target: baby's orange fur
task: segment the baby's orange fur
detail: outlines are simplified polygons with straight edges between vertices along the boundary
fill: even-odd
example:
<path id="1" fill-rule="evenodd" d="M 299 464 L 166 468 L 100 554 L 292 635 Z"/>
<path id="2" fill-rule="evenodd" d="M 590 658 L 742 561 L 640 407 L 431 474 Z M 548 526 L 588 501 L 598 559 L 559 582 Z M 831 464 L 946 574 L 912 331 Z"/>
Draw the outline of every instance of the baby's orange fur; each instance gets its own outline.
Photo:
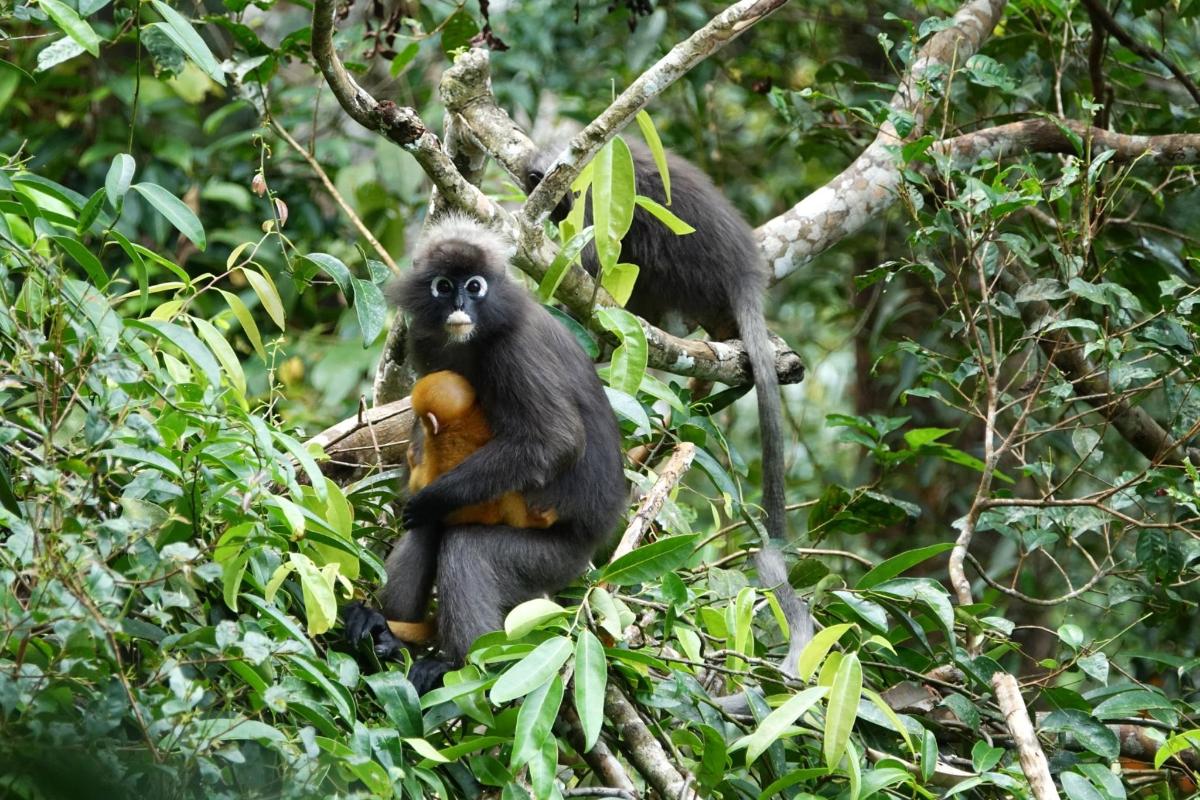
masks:
<path id="1" fill-rule="evenodd" d="M 420 462 L 416 463 L 412 447 L 407 454 L 410 468 L 409 490 L 413 495 L 444 473 L 455 467 L 492 438 L 492 432 L 479 405 L 473 388 L 463 376 L 451 371 L 439 371 L 428 374 L 416 382 L 411 395 L 412 408 L 423 429 L 423 450 Z M 547 528 L 558 519 L 554 509 L 542 511 L 531 508 L 518 492 L 510 492 L 494 500 L 459 509 L 448 516 L 445 521 L 450 524 L 505 525 L 522 528 Z"/>

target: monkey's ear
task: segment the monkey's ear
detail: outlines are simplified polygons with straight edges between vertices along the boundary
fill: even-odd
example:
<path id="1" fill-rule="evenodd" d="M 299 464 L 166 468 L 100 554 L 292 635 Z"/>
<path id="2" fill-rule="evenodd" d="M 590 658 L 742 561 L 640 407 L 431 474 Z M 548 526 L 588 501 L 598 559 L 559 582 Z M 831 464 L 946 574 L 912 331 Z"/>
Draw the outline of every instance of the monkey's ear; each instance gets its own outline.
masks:
<path id="1" fill-rule="evenodd" d="M 439 433 L 440 427 L 439 422 L 435 414 L 429 411 L 425 416 L 429 423 L 433 434 L 435 436 Z"/>

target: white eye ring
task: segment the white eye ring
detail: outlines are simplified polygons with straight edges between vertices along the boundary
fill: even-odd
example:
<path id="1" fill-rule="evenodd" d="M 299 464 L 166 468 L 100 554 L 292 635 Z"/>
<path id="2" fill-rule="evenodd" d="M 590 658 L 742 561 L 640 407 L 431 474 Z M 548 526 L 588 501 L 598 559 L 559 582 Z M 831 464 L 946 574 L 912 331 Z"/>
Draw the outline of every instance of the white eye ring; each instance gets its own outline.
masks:
<path id="1" fill-rule="evenodd" d="M 453 292 L 453 284 L 449 279 L 443 276 L 438 276 L 431 281 L 430 288 L 432 296 L 436 298 L 448 295 Z"/>
<path id="2" fill-rule="evenodd" d="M 468 293 L 480 298 L 486 296 L 488 289 L 488 285 L 486 279 L 481 276 L 473 276 L 467 280 L 466 285 Z M 477 289 L 472 287 L 477 284 Z"/>

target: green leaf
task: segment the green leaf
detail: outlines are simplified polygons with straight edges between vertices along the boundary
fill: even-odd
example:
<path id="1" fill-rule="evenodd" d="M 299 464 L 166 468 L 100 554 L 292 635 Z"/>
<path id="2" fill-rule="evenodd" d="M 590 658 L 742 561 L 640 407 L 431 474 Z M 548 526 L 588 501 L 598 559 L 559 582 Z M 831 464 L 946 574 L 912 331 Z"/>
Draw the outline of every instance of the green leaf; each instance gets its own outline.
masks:
<path id="1" fill-rule="evenodd" d="M 76 225 L 76 235 L 81 236 L 86 234 L 99 217 L 106 195 L 105 189 L 101 188 L 95 191 L 80 212 Z"/>
<path id="2" fill-rule="evenodd" d="M 453 55 L 456 51 L 468 47 L 471 41 L 479 32 L 479 28 L 472 15 L 465 11 L 460 10 L 451 15 L 441 26 L 441 43 L 444 53 L 449 56 Z"/>
<path id="3" fill-rule="evenodd" d="M 241 270 L 258 297 L 264 309 L 281 331 L 285 328 L 285 320 L 282 302 L 274 283 L 265 272 L 261 272 L 244 265 Z"/>
<path id="4" fill-rule="evenodd" d="M 325 478 L 313 456 L 304 445 L 291 436 L 277 430 L 272 430 L 271 435 L 301 466 L 308 478 L 311 486 L 317 496 L 323 503 L 328 501 L 328 495 Z"/>
<path id="5" fill-rule="evenodd" d="M 640 271 L 636 264 L 621 261 L 602 273 L 601 282 L 604 289 L 609 292 L 617 303 L 623 306 L 628 302 L 633 290 Z"/>
<path id="6" fill-rule="evenodd" d="M 150 319 L 145 320 L 126 320 L 126 324 L 150 332 L 179 349 L 204 375 L 212 387 L 220 387 L 221 369 L 219 363 L 208 349 L 191 331 L 176 324 Z"/>
<path id="7" fill-rule="evenodd" d="M 514 730 L 510 766 L 514 770 L 525 764 L 538 754 L 545 740 L 550 737 L 553 724 L 558 714 L 564 694 L 564 688 L 561 677 L 555 673 L 546 683 L 529 694 L 520 705 Z"/>
<path id="8" fill-rule="evenodd" d="M 364 348 L 368 347 L 376 341 L 384 327 L 387 311 L 387 305 L 382 292 L 375 284 L 369 281 L 355 278 L 353 282 L 354 290 L 354 304 L 360 327 Z"/>
<path id="9" fill-rule="evenodd" d="M 161 30 L 195 63 L 213 80 L 222 86 L 226 85 L 224 73 L 220 65 L 204 41 L 195 30 L 188 19 L 160 0 L 150 0 L 155 9 L 164 19 L 164 23 L 152 23 Z"/>
<path id="10" fill-rule="evenodd" d="M 365 676 L 364 680 L 370 688 L 383 708 L 389 720 L 401 737 L 423 737 L 424 729 L 419 698 L 413 686 L 401 672 L 392 670 Z"/>
<path id="11" fill-rule="evenodd" d="M 945 542 L 924 547 L 902 553 L 886 560 L 873 568 L 860 578 L 855 588 L 861 590 L 869 589 L 907 571 L 914 566 L 953 548 L 954 544 L 950 542 Z"/>
<path id="12" fill-rule="evenodd" d="M 103 291 L 109 283 L 109 278 L 97 257 L 79 241 L 69 236 L 61 235 L 54 235 L 49 237 L 65 252 L 83 268 L 97 289 Z"/>
<path id="13" fill-rule="evenodd" d="M 337 607 L 335 590 L 338 565 L 334 562 L 319 569 L 307 556 L 300 553 L 290 553 L 289 560 L 295 568 L 300 580 L 307 620 L 307 628 L 310 635 L 318 635 L 331 629 L 337 620 Z"/>
<path id="14" fill-rule="evenodd" d="M 619 137 L 615 137 L 593 158 L 592 193 L 592 205 L 597 255 L 602 271 L 610 269 L 617 263 L 621 248 L 621 240 L 632 223 L 636 191 L 632 156 L 625 142 Z"/>
<path id="15" fill-rule="evenodd" d="M 198 317 L 189 317 L 201 337 L 215 356 L 229 378 L 232 385 L 239 397 L 244 398 L 246 394 L 246 379 L 239 360 L 233 349 L 220 331 L 208 321 Z"/>
<path id="16" fill-rule="evenodd" d="M 821 700 L 829 691 L 828 687 L 816 686 L 805 689 L 794 695 L 764 718 L 753 733 L 741 738 L 732 747 L 736 749 L 743 746 L 747 748 L 746 760 L 747 766 L 752 763 L 773 744 L 802 716 Z"/>
<path id="17" fill-rule="evenodd" d="M 862 669 L 856 653 L 848 653 L 843 659 L 834 677 L 827 706 L 823 748 L 826 766 L 832 769 L 837 767 L 845 753 L 857 714 L 858 707 L 862 691 Z"/>
<path id="18" fill-rule="evenodd" d="M 498 705 L 523 696 L 546 683 L 556 674 L 571 654 L 571 641 L 564 636 L 555 636 L 543 642 L 520 661 L 510 667 L 494 684 L 489 694 L 492 703 Z"/>
<path id="19" fill-rule="evenodd" d="M 613 308 L 601 308 L 596 311 L 596 320 L 607 330 L 615 334 L 621 344 L 613 351 L 609 371 L 609 385 L 635 397 L 645 372 L 648 358 L 648 346 L 644 332 L 636 317 L 623 309 Z"/>
<path id="20" fill-rule="evenodd" d="M 106 176 L 105 188 L 108 199 L 114 209 L 119 209 L 124 197 L 129 189 L 136 170 L 135 160 L 129 154 L 121 153 L 114 157 Z"/>
<path id="21" fill-rule="evenodd" d="M 802 651 L 798 660 L 797 671 L 797 678 L 803 682 L 807 682 L 819 667 L 834 644 L 838 642 L 845 633 L 856 626 L 851 623 L 844 623 L 827 627 L 816 633 Z"/>
<path id="22" fill-rule="evenodd" d="M 1070 800 L 1107 800 L 1085 777 L 1075 772 L 1064 771 L 1059 776 L 1064 792 Z"/>
<path id="23" fill-rule="evenodd" d="M 505 619 L 504 626 L 507 637 L 511 640 L 519 639 L 545 622 L 566 615 L 566 610 L 558 604 L 546 598 L 535 598 L 518 605 L 509 612 Z"/>
<path id="24" fill-rule="evenodd" d="M 195 244 L 202 252 L 206 247 L 206 240 L 203 226 L 190 208 L 164 188 L 154 183 L 144 182 L 130 187 L 139 193 L 181 233 Z"/>
<path id="25" fill-rule="evenodd" d="M 411 61 L 415 58 L 419 51 L 419 42 L 411 42 L 393 58 L 390 68 L 390 74 L 394 77 L 398 76 Z"/>
<path id="26" fill-rule="evenodd" d="M 256 322 L 239 296 L 223 290 L 218 290 L 224 298 L 250 341 L 255 351 L 263 361 L 267 362 L 267 357 Z"/>
<path id="27" fill-rule="evenodd" d="M 646 582 L 657 578 L 664 573 L 682 566 L 691 556 L 697 539 L 697 534 L 670 536 L 640 547 L 610 563 L 601 573 L 600 580 L 618 585 L 628 585 Z"/>
<path id="28" fill-rule="evenodd" d="M 607 668 L 603 645 L 593 633 L 585 628 L 581 632 L 576 645 L 574 667 L 574 701 L 584 735 L 584 752 L 590 751 L 598 739 L 604 718 L 604 698 L 607 681 Z"/>
<path id="29" fill-rule="evenodd" d="M 649 114 L 643 109 L 635 116 L 644 139 L 651 153 L 663 183 L 664 195 L 667 205 L 671 204 L 671 191 L 669 171 L 664 148 L 654 123 Z"/>
<path id="30" fill-rule="evenodd" d="M 35 72 L 42 73 L 64 62 L 83 54 L 87 50 L 74 39 L 68 35 L 61 38 L 48 45 L 38 52 L 37 61 Z"/>
<path id="31" fill-rule="evenodd" d="M 687 235 L 695 232 L 695 228 L 677 216 L 667 208 L 650 198 L 639 195 L 636 199 L 636 204 L 651 214 L 659 220 L 677 235 Z"/>
<path id="32" fill-rule="evenodd" d="M 40 8 L 54 21 L 57 26 L 94 57 L 99 57 L 100 38 L 86 21 L 79 17 L 75 10 L 59 0 L 38 0 Z"/>
<path id="33" fill-rule="evenodd" d="M 559 250 L 538 287 L 538 295 L 542 302 L 547 302 L 553 297 L 570 266 L 577 261 L 582 250 L 593 238 L 595 230 L 594 226 L 588 226 L 570 238 Z"/>
<path id="34" fill-rule="evenodd" d="M 1178 753 L 1182 752 L 1190 747 L 1200 753 L 1200 729 L 1182 732 L 1170 738 L 1160 746 L 1155 756 L 1154 763 L 1154 769 L 1160 769 L 1167 760 Z"/>
<path id="35" fill-rule="evenodd" d="M 301 260 L 308 261 L 312 263 L 331 277 L 335 282 L 348 302 L 352 299 L 352 275 L 350 270 L 340 259 L 325 253 L 318 252 L 302 256 Z"/>

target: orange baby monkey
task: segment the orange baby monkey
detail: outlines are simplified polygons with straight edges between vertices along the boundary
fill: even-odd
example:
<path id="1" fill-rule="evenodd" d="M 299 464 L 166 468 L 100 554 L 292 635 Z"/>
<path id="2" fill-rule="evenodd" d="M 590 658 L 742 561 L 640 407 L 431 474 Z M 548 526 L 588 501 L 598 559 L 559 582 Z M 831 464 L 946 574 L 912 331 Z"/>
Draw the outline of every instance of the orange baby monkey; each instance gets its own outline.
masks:
<path id="1" fill-rule="evenodd" d="M 411 395 L 412 410 L 423 428 L 423 444 L 420 462 L 416 461 L 413 446 L 407 451 L 410 469 L 409 490 L 414 494 L 457 465 L 492 439 L 492 432 L 476 399 L 475 391 L 468 381 L 458 373 L 443 370 L 427 374 L 416 382 Z M 556 511 L 532 509 L 518 492 L 510 492 L 493 500 L 459 509 L 447 516 L 445 522 L 449 524 L 505 525 L 520 528 L 547 528 L 557 520 Z"/>
<path id="2" fill-rule="evenodd" d="M 426 375 L 416 382 L 411 395 L 412 410 L 422 426 L 423 440 L 419 462 L 415 447 L 410 446 L 407 455 L 410 470 L 409 489 L 414 495 L 443 473 L 455 467 L 492 438 L 492 432 L 476 399 L 474 389 L 464 377 L 452 371 L 438 371 Z M 518 492 L 510 492 L 494 500 L 458 509 L 444 519 L 449 524 L 506 525 L 521 528 L 547 528 L 558 519 L 555 510 L 542 511 L 530 508 Z M 436 627 L 433 620 L 415 622 L 388 620 L 389 629 L 396 638 L 406 642 L 426 642 L 434 637 Z"/>

